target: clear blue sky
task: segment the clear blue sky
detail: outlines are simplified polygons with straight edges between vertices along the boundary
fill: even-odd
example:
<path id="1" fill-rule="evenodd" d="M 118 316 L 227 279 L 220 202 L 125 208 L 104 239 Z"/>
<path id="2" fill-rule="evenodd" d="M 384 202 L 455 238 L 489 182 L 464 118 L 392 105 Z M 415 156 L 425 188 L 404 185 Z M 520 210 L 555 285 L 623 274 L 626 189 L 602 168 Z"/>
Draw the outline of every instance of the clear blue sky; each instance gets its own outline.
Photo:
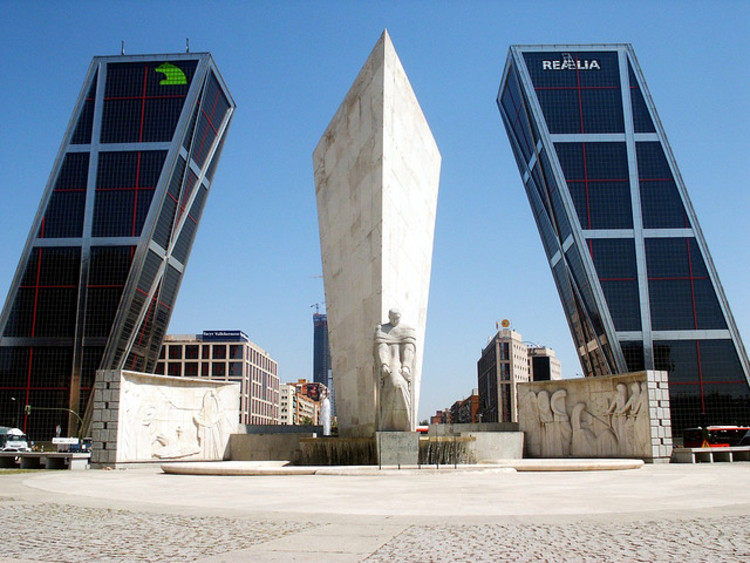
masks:
<path id="1" fill-rule="evenodd" d="M 750 2 L 722 2 L 323 2 L 103 2 L 1 2 L 0 7 L 0 190 L 0 296 L 4 299 L 92 55 L 119 54 L 122 39 L 128 55 L 183 51 L 188 36 L 192 51 L 211 51 L 238 105 L 168 332 L 197 333 L 205 329 L 241 329 L 278 361 L 282 382 L 312 377 L 312 304 L 324 301 L 312 164 L 313 149 L 383 29 L 387 27 L 429 123 L 443 157 L 425 354 L 420 419 L 466 395 L 476 386 L 476 361 L 499 320 L 508 318 L 525 339 L 555 348 L 568 378 L 581 370 L 495 101 L 509 44 L 632 42 L 648 82 L 742 335 L 750 342 L 750 237 L 748 233 L 750 166 Z"/>

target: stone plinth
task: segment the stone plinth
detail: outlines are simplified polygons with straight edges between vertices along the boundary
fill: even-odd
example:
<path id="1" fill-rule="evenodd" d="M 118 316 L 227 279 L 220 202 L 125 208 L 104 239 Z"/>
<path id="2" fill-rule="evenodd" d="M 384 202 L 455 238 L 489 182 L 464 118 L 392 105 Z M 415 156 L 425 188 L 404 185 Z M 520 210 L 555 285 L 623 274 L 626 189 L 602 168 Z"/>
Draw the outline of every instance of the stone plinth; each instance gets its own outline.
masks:
<path id="1" fill-rule="evenodd" d="M 417 465 L 419 461 L 419 434 L 415 432 L 376 432 L 376 445 L 378 458 L 380 466 L 410 466 Z"/>
<path id="2" fill-rule="evenodd" d="M 328 325 L 339 430 L 342 437 L 373 437 L 378 427 L 378 393 L 373 354 L 374 328 L 387 320 L 389 308 L 399 308 L 404 323 L 415 329 L 416 339 L 415 369 L 412 375 L 412 430 L 418 403 L 441 157 L 427 123 L 388 35 L 384 32 L 330 123 L 313 154 Z"/>

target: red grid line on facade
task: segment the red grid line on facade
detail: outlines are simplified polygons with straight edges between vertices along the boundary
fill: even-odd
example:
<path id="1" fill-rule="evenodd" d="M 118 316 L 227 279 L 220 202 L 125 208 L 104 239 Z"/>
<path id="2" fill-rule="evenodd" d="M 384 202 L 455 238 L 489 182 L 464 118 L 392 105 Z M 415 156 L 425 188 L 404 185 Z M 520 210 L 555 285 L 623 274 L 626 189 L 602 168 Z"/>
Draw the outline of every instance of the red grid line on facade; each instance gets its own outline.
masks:
<path id="1" fill-rule="evenodd" d="M 151 315 L 154 309 L 154 305 L 161 306 L 167 309 L 167 310 L 171 310 L 171 306 L 158 299 L 156 296 L 152 297 L 146 317 L 143 322 L 140 331 L 138 345 L 140 346 L 142 342 L 143 338 L 145 334 L 145 330 L 151 317 Z M 137 291 L 146 295 L 148 294 L 142 290 L 137 287 Z"/>
<path id="2" fill-rule="evenodd" d="M 35 336 L 36 322 L 36 318 L 37 314 L 39 293 L 41 269 L 42 255 L 42 248 L 38 248 L 38 254 L 36 271 L 34 289 L 34 300 L 32 318 L 32 324 L 31 337 L 34 338 Z"/>
<path id="3" fill-rule="evenodd" d="M 513 125 L 518 125 L 518 129 L 520 129 L 523 139 L 529 152 L 533 152 L 531 140 L 527 137 L 526 130 L 522 123 L 521 119 L 524 114 L 521 113 L 521 106 L 516 107 L 515 104 L 511 96 L 511 100 L 514 104 L 514 108 L 516 115 L 514 120 Z"/>
<path id="4" fill-rule="evenodd" d="M 31 390 L 36 391 L 68 391 L 70 387 L 31 387 Z M 0 390 L 9 391 L 7 390 L 15 391 L 24 390 L 27 388 L 23 386 L 16 386 L 12 387 L 8 386 L 0 386 Z"/>
<path id="5" fill-rule="evenodd" d="M 534 91 L 544 91 L 567 90 L 616 90 L 620 88 L 617 86 L 551 86 L 540 86 L 538 87 L 534 87 Z M 576 70 L 577 75 L 580 76 L 580 71 Z"/>
<path id="6" fill-rule="evenodd" d="M 590 183 L 599 182 L 597 183 L 618 182 L 628 182 L 628 179 L 610 178 L 604 178 L 600 179 L 598 178 L 594 179 L 588 178 L 582 179 L 567 179 L 566 181 L 569 183 L 582 183 L 586 182 Z"/>
<path id="7" fill-rule="evenodd" d="M 520 129 L 524 141 L 530 153 L 532 150 L 533 144 L 526 134 L 526 128 L 522 127 L 521 117 L 526 115 L 522 112 L 523 106 L 522 99 L 516 100 L 514 95 L 513 88 L 508 88 L 507 91 L 515 113 L 515 117 L 513 121 L 513 125 L 521 125 Z M 514 84 L 518 87 L 518 82 L 514 80 Z M 523 96 L 520 92 L 520 86 L 519 89 L 519 96 Z M 516 130 L 515 126 L 513 129 Z"/>
<path id="8" fill-rule="evenodd" d="M 102 99 L 105 101 L 122 101 L 145 100 L 175 99 L 185 98 L 185 95 L 147 95 L 143 94 L 138 96 L 118 96 L 106 97 Z"/>
<path id="9" fill-rule="evenodd" d="M 153 191 L 157 188 L 153 187 L 134 186 L 136 187 L 125 187 L 103 188 L 97 188 L 96 191 L 99 192 L 106 192 L 127 191 L 131 191 L 135 190 L 142 191 Z"/>
<path id="10" fill-rule="evenodd" d="M 38 289 L 73 289 L 77 288 L 77 285 L 19 285 L 19 289 L 33 289 L 31 288 Z"/>
<path id="11" fill-rule="evenodd" d="M 218 131 L 214 125 L 213 122 L 214 115 L 220 98 L 221 93 L 218 89 L 214 100 L 210 115 L 206 114 L 206 113 L 202 108 L 201 111 L 207 119 L 207 123 L 216 136 L 218 133 Z"/>
<path id="12" fill-rule="evenodd" d="M 669 384 L 671 386 L 706 386 L 726 384 L 746 384 L 746 380 L 723 380 L 719 381 L 709 381 L 701 383 L 697 382 L 674 382 L 670 381 Z"/>
<path id="13" fill-rule="evenodd" d="M 28 363 L 27 368 L 27 378 L 25 398 L 25 403 L 26 405 L 30 404 L 31 380 L 33 358 L 33 354 L 34 346 L 29 347 Z M 23 429 L 25 433 L 27 428 L 28 418 L 28 414 L 24 411 Z"/>
<path id="14" fill-rule="evenodd" d="M 699 382 L 699 389 L 701 401 L 702 414 L 706 412 L 705 399 L 703 378 L 700 345 L 700 341 L 696 340 L 695 342 L 696 346 L 697 362 Z"/>
<path id="15" fill-rule="evenodd" d="M 137 344 L 138 346 L 142 346 L 142 344 L 145 334 L 146 329 L 150 321 L 153 312 L 155 308 L 156 301 L 156 297 L 153 297 L 149 305 L 146 316 L 144 319 L 139 332 L 139 336 Z M 131 368 L 134 368 L 136 363 L 137 357 L 133 353 L 133 360 L 131 363 Z"/>
<path id="16" fill-rule="evenodd" d="M 178 215 L 177 217 L 178 223 L 182 216 L 182 215 L 186 210 L 186 206 L 185 204 L 195 190 L 201 188 L 197 181 L 198 179 L 195 175 L 190 174 L 188 178 L 188 182 L 185 188 L 182 193 L 182 197 L 180 202 L 178 202 L 179 206 Z M 196 222 L 188 212 L 188 216 L 194 223 Z"/>
<path id="17" fill-rule="evenodd" d="M 577 91 L 579 110 L 580 133 L 585 133 L 583 118 L 582 101 L 582 93 L 580 79 L 580 72 L 576 67 L 576 81 Z M 577 67 L 579 61 L 577 53 L 575 57 Z M 584 153 L 584 166 L 585 164 L 585 151 Z M 590 217 L 589 219 L 589 225 L 590 223 Z"/>
<path id="18" fill-rule="evenodd" d="M 591 200 L 589 196 L 589 169 L 588 162 L 586 158 L 586 143 L 581 143 L 581 153 L 583 160 L 583 183 L 586 194 L 586 217 L 587 229 L 591 229 Z M 583 132 L 583 113 L 581 114 L 581 132 Z M 580 105 L 580 95 L 578 99 L 579 103 L 579 109 L 583 112 L 583 108 Z M 592 249 L 591 253 L 591 257 L 594 258 L 594 253 Z"/>
<path id="19" fill-rule="evenodd" d="M 692 283 L 692 280 L 705 280 L 710 279 L 706 276 L 693 276 L 687 275 L 689 276 L 683 276 L 661 277 L 648 277 L 648 281 L 683 281 L 690 280 Z"/>
<path id="20" fill-rule="evenodd" d="M 135 186 L 134 195 L 133 212 L 132 219 L 131 236 L 135 236 L 136 234 L 137 215 L 138 195 L 140 179 L 142 152 L 138 150 L 137 157 Z M 141 135 L 142 137 L 143 119 L 143 114 L 142 112 L 141 123 Z M 144 90 L 145 88 L 145 77 L 144 79 Z"/>
<path id="21" fill-rule="evenodd" d="M 142 142 L 143 137 L 143 133 L 145 110 L 145 101 L 146 91 L 148 72 L 148 65 L 144 65 L 144 70 L 142 90 L 141 101 L 141 113 L 140 117 L 139 138 L 139 142 Z"/>
<path id="22" fill-rule="evenodd" d="M 691 294 L 693 311 L 694 329 L 698 330 L 697 313 L 695 291 L 693 271 L 692 268 L 692 259 L 689 239 L 685 239 L 687 253 L 688 263 L 688 268 L 691 290 Z"/>
<path id="23" fill-rule="evenodd" d="M 216 136 L 216 130 L 212 123 L 215 111 L 218 104 L 218 101 L 221 93 L 218 89 L 213 103 L 213 105 L 210 116 L 201 108 L 201 112 L 206 119 L 208 125 Z M 202 156 L 203 151 L 203 147 L 205 143 L 208 133 L 208 128 L 206 128 L 203 133 L 203 137 L 198 148 L 197 154 L 199 157 Z"/>

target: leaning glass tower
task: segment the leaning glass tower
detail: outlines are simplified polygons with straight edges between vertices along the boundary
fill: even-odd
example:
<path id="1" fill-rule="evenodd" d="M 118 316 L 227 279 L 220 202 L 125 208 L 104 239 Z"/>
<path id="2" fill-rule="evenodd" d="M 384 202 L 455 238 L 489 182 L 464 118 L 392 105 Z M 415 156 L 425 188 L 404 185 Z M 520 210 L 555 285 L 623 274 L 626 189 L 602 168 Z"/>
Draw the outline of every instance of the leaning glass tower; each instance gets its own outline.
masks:
<path id="1" fill-rule="evenodd" d="M 22 424 L 32 439 L 50 439 L 59 424 L 63 433 L 74 434 L 86 414 L 97 369 L 128 369 L 150 372 L 154 369 L 205 202 L 235 105 L 210 53 L 98 57 L 92 61 L 37 212 L 0 319 L 0 405 L 15 397 L 31 407 Z"/>
<path id="2" fill-rule="evenodd" d="M 709 424 L 750 423 L 750 364 L 695 214 L 632 47 L 626 44 L 600 45 L 511 46 L 497 100 L 585 375 L 594 376 L 653 369 L 669 371 L 672 424 L 677 434 L 685 427 Z"/>

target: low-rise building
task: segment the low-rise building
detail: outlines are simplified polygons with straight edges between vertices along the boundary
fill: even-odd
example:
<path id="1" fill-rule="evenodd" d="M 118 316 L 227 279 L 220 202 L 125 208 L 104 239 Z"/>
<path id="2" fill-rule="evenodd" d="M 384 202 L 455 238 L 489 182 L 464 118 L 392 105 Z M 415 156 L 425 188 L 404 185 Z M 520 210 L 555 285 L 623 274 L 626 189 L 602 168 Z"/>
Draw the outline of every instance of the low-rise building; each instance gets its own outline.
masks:
<path id="1" fill-rule="evenodd" d="M 430 417 L 430 424 L 447 424 L 451 422 L 451 409 L 445 409 L 443 410 L 437 410 L 435 414 Z"/>
<path id="2" fill-rule="evenodd" d="M 474 423 L 478 422 L 479 399 L 478 389 L 473 389 L 472 394 L 464 399 L 457 401 L 451 406 L 450 413 L 450 418 L 453 423 Z"/>
<path id="3" fill-rule="evenodd" d="M 292 425 L 296 424 L 297 401 L 296 394 L 296 386 L 289 384 L 282 384 L 280 387 L 280 408 L 279 423 L 282 425 Z"/>
<path id="4" fill-rule="evenodd" d="M 322 424 L 321 415 L 323 400 L 328 396 L 328 390 L 326 386 L 318 382 L 310 382 L 305 379 L 298 379 L 297 383 L 286 383 L 281 385 L 280 400 L 280 424 L 297 425 L 303 425 L 307 424 L 318 425 Z"/>

